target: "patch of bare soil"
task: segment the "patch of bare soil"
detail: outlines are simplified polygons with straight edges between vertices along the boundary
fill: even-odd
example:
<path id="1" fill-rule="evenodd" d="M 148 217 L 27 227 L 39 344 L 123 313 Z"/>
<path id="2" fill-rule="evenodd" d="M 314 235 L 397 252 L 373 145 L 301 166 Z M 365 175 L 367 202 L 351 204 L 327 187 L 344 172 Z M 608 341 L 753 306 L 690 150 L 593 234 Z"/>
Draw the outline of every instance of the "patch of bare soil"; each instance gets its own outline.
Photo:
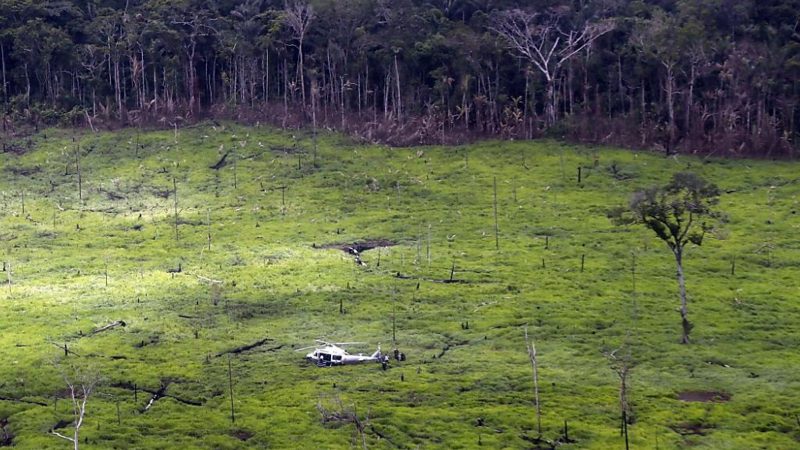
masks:
<path id="1" fill-rule="evenodd" d="M 16 155 L 22 155 L 28 151 L 32 146 L 29 140 L 29 145 L 25 146 L 15 142 L 7 143 L 9 142 L 4 142 L 2 146 L 2 153 L 10 153 Z"/>
<path id="2" fill-rule="evenodd" d="M 240 430 L 235 430 L 231 432 L 231 435 L 236 438 L 242 441 L 246 441 L 253 437 L 255 433 L 245 430 L 238 429 Z"/>
<path id="3" fill-rule="evenodd" d="M 352 255 L 357 255 L 365 251 L 366 251 L 381 247 L 389 247 L 397 245 L 396 242 L 385 239 L 372 239 L 350 243 L 336 243 L 323 245 L 315 248 L 330 249 L 338 249 Z"/>
<path id="4" fill-rule="evenodd" d="M 0 447 L 9 447 L 13 446 L 13 442 L 14 436 L 11 432 L 7 430 L 8 420 L 4 418 L 5 419 L 0 419 Z"/>
<path id="5" fill-rule="evenodd" d="M 50 430 L 56 430 L 65 428 L 73 423 L 73 421 L 72 420 L 68 420 L 60 419 L 57 423 L 52 426 Z"/>
<path id="6" fill-rule="evenodd" d="M 39 166 L 35 166 L 31 167 L 7 167 L 8 171 L 17 176 L 28 177 L 41 172 L 42 168 Z M 23 154 L 21 153 L 15 153 L 18 154 Z"/>
<path id="7" fill-rule="evenodd" d="M 687 402 L 711 402 L 720 403 L 729 401 L 732 397 L 731 394 L 717 391 L 685 391 L 678 394 L 678 399 Z"/>

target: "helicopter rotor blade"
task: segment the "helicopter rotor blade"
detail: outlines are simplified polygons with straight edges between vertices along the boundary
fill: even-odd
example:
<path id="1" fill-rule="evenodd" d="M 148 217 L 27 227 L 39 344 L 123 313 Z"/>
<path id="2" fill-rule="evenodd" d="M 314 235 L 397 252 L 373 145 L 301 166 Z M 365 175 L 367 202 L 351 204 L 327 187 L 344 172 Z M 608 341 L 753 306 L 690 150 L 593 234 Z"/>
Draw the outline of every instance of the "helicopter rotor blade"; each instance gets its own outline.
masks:
<path id="1" fill-rule="evenodd" d="M 320 339 L 315 339 L 315 343 L 316 342 L 321 345 L 331 346 L 356 345 L 364 345 L 367 343 L 363 342 L 333 342 L 327 341 Z"/>
<path id="2" fill-rule="evenodd" d="M 296 349 L 293 351 L 302 351 L 314 348 L 316 348 L 319 346 L 307 346 L 309 347 L 298 348 L 300 349 Z"/>

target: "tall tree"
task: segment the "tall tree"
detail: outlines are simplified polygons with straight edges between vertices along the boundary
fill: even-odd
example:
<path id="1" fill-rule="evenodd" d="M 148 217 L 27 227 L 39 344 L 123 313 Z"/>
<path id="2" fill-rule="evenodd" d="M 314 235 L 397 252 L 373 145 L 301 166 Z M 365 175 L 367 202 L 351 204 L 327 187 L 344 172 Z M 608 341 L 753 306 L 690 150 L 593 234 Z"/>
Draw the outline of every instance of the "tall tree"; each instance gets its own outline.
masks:
<path id="1" fill-rule="evenodd" d="M 682 325 L 681 343 L 688 344 L 690 331 L 693 327 L 688 318 L 688 303 L 683 263 L 686 245 L 690 243 L 698 246 L 702 244 L 705 235 L 723 216 L 713 208 L 717 205 L 720 192 L 715 185 L 692 173 L 676 173 L 665 186 L 655 186 L 636 193 L 632 197 L 628 215 L 623 208 L 615 210 L 611 217 L 618 223 L 640 223 L 655 233 L 672 251 L 676 265 L 676 276 L 679 288 L 680 310 Z"/>
<path id="2" fill-rule="evenodd" d="M 664 147 L 667 154 L 672 153 L 677 139 L 677 132 L 675 104 L 677 85 L 678 66 L 683 50 L 679 44 L 679 26 L 677 17 L 666 13 L 661 10 L 657 10 L 651 19 L 639 21 L 631 37 L 636 47 L 647 57 L 654 59 L 663 68 L 663 88 L 667 112 L 667 139 Z"/>
<path id="3" fill-rule="evenodd" d="M 613 29 L 613 22 L 606 20 L 597 20 L 574 24 L 569 21 L 566 12 L 562 9 L 552 9 L 544 13 L 518 9 L 500 11 L 493 18 L 491 29 L 505 41 L 509 49 L 537 69 L 545 79 L 546 103 L 545 117 L 548 127 L 556 123 L 556 106 L 555 84 L 559 77 L 562 69 L 569 60 L 590 46 L 597 39 Z"/>
<path id="4" fill-rule="evenodd" d="M 298 56 L 297 69 L 299 73 L 301 96 L 304 109 L 306 106 L 306 101 L 304 71 L 303 48 L 305 38 L 310 26 L 311 21 L 314 19 L 314 10 L 310 4 L 299 1 L 296 1 L 290 4 L 286 4 L 284 12 L 285 21 L 292 34 L 293 39 L 297 42 L 295 45 L 298 51 Z"/>

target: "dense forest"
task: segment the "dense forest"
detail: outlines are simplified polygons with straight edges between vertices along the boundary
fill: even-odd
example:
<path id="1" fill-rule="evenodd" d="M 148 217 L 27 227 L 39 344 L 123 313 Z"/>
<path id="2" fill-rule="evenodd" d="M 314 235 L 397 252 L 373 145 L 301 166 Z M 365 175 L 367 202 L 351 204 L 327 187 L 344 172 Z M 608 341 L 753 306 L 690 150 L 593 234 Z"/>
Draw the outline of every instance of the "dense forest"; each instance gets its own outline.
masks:
<path id="1" fill-rule="evenodd" d="M 244 121 L 341 129 L 368 139 L 404 144 L 457 141 L 482 136 L 525 138 L 547 136 L 662 150 L 737 155 L 792 156 L 798 145 L 800 58 L 800 0 L 529 0 L 311 0 L 307 3 L 272 0 L 35 0 L 0 0 L 0 59 L 4 132 L 22 124 L 98 127 L 152 125 L 175 127 L 206 117 L 233 118 Z"/>

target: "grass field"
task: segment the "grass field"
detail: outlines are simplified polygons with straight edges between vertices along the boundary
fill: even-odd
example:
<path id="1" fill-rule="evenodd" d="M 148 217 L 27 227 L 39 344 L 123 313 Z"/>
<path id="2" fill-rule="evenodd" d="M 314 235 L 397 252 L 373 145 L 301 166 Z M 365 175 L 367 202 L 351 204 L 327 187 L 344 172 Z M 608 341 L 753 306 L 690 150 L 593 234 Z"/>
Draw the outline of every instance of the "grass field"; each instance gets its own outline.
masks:
<path id="1" fill-rule="evenodd" d="M 0 250 L 5 269 L 0 275 L 0 442 L 28 449 L 65 448 L 71 444 L 49 432 L 72 433 L 72 408 L 63 376 L 99 378 L 101 383 L 90 398 L 80 440 L 83 448 L 474 448 L 531 448 L 537 435 L 532 372 L 523 337 L 526 324 L 537 349 L 543 439 L 562 440 L 566 420 L 570 442 L 559 448 L 625 448 L 620 432 L 619 379 L 607 354 L 630 355 L 629 398 L 634 416 L 628 432 L 632 448 L 790 449 L 800 447 L 800 213 L 800 163 L 709 159 L 567 145 L 553 141 L 488 142 L 462 147 L 391 148 L 357 145 L 338 135 L 321 135 L 315 157 L 311 136 L 271 129 L 209 124 L 181 130 L 82 134 L 52 129 L 34 136 L 30 152 L 0 155 Z M 610 208 L 626 204 L 632 192 L 689 169 L 720 185 L 727 222 L 699 247 L 691 247 L 685 259 L 693 344 L 681 345 L 674 261 L 667 247 L 643 226 L 617 227 L 605 215 Z M 296 348 L 312 345 L 315 338 L 369 343 L 352 351 L 391 350 L 394 318 L 398 348 L 409 357 L 384 371 L 377 365 L 320 368 L 307 364 Z M 364 267 L 336 245 L 379 239 L 396 244 L 363 252 Z M 351 422 L 322 421 L 319 409 L 355 412 L 363 424 L 363 436 Z M 266 338 L 270 341 L 240 353 L 224 353 Z M 91 331 L 121 319 L 126 324 L 91 335 Z M 143 410 L 162 385 L 166 395 Z M 496 241 L 493 203 L 495 178 L 498 232 Z M 228 354 L 235 412 L 232 423 Z M 227 153 L 223 168 L 211 169 Z"/>

